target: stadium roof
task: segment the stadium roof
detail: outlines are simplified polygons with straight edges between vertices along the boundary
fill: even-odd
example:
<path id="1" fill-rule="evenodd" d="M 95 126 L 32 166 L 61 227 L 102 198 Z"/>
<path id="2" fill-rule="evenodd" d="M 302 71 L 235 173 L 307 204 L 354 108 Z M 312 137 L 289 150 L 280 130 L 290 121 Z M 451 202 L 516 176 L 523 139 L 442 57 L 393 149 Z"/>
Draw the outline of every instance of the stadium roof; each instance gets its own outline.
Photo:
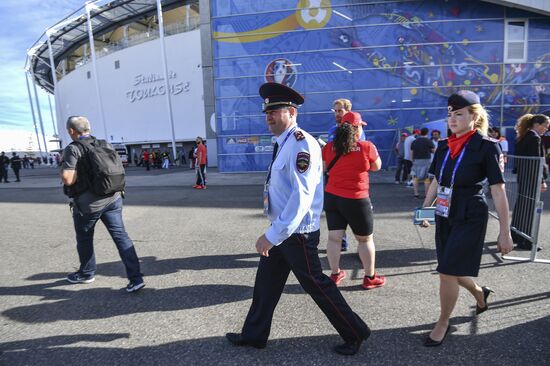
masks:
<path id="1" fill-rule="evenodd" d="M 68 56 L 82 45 L 88 42 L 86 9 L 86 4 L 48 29 L 40 37 L 29 50 L 25 68 L 32 70 L 35 83 L 47 91 L 53 93 L 53 83 L 48 49 L 47 36 L 50 36 L 55 65 Z M 156 13 L 156 0 L 116 0 L 108 2 L 102 0 L 90 1 L 91 12 L 90 12 L 94 35 L 95 39 L 123 25 L 129 24 Z M 543 0 L 518 0 L 514 1 L 484 0 L 485 1 L 509 7 L 515 7 L 550 16 L 550 2 Z M 191 0 L 161 0 L 164 11 L 195 2 Z"/>
<path id="2" fill-rule="evenodd" d="M 88 43 L 86 4 L 45 31 L 29 50 L 26 63 L 26 69 L 30 69 L 34 76 L 34 82 L 48 92 L 53 93 L 53 84 L 47 39 L 50 38 L 55 65 L 65 58 L 83 44 Z M 90 13 L 93 30 L 94 39 L 114 29 L 142 18 L 156 14 L 156 0 L 116 0 L 100 5 L 103 1 L 90 2 Z M 194 2 L 181 0 L 161 0 L 163 11 Z"/>
<path id="3" fill-rule="evenodd" d="M 484 1 L 504 6 L 509 7 L 513 7 L 533 12 L 542 14 L 550 17 L 550 1 L 546 0 L 515 0 L 511 1 L 507 0 L 482 0 Z"/>

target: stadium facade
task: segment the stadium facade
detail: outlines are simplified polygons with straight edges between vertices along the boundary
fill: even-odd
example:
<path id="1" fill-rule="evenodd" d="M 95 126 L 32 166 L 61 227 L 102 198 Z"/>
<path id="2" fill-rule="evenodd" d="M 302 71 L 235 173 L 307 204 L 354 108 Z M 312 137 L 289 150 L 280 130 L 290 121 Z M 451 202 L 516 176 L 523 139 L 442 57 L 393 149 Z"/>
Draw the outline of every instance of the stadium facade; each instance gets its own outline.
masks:
<path id="1" fill-rule="evenodd" d="M 299 109 L 299 125 L 314 135 L 324 135 L 334 121 L 331 109 L 333 99 L 344 97 L 352 100 L 354 110 L 360 112 L 368 123 L 367 136 L 379 147 L 385 166 L 393 165 L 392 149 L 401 131 L 424 126 L 441 126 L 446 116 L 446 96 L 459 89 L 470 89 L 477 92 L 490 113 L 492 125 L 506 128 L 513 126 L 520 115 L 550 109 L 550 3 L 538 1 L 403 0 L 399 1 L 316 0 L 228 0 L 162 1 L 162 17 L 158 17 L 156 1 L 115 0 L 108 3 L 100 1 L 88 6 L 90 23 L 82 9 L 52 27 L 30 50 L 28 64 L 34 83 L 55 94 L 58 131 L 64 131 L 63 123 L 70 114 L 88 115 L 93 122 L 95 135 L 129 145 L 131 156 L 145 148 L 177 150 L 199 136 L 207 137 L 210 165 L 218 165 L 220 172 L 265 171 L 271 158 L 272 138 L 265 125 L 257 88 L 265 81 L 281 82 L 303 93 L 307 102 Z M 52 79 L 51 64 L 56 68 L 56 81 Z M 68 136 L 60 135 L 63 144 L 67 144 Z M 89 37 L 90 24 L 94 38 Z"/>

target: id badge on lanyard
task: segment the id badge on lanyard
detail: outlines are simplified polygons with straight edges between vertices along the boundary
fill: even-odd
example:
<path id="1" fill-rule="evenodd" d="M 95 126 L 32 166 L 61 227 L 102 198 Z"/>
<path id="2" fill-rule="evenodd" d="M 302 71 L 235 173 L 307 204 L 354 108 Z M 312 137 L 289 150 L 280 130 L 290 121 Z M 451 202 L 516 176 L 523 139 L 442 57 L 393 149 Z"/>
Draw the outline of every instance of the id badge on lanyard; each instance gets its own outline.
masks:
<path id="1" fill-rule="evenodd" d="M 265 183 L 267 184 L 264 184 L 263 198 L 263 211 L 265 215 L 268 215 L 269 213 L 269 183 Z"/>
<path id="2" fill-rule="evenodd" d="M 442 217 L 448 218 L 449 216 L 451 203 L 452 193 L 452 188 L 447 187 L 443 186 L 439 186 L 437 189 L 437 195 L 435 209 L 436 214 Z"/>
<path id="3" fill-rule="evenodd" d="M 467 143 L 463 148 L 461 152 L 453 170 L 451 178 L 450 187 L 446 187 L 442 185 L 442 175 L 450 154 L 450 149 L 446 155 L 440 171 L 438 183 L 436 202 L 435 209 L 435 214 L 442 217 L 448 218 L 450 214 L 452 195 L 455 177 L 456 172 L 466 150 Z"/>

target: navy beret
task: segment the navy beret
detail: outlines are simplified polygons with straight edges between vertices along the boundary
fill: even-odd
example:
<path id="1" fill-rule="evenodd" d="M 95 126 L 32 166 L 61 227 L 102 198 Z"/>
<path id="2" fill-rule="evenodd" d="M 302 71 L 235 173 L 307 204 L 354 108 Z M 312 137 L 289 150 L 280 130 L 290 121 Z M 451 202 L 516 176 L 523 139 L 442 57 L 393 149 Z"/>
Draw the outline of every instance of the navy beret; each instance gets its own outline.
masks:
<path id="1" fill-rule="evenodd" d="M 471 91 L 467 90 L 461 90 L 456 93 L 452 94 L 448 99 L 448 111 L 455 111 L 463 108 L 469 106 L 476 104 L 481 104 L 479 96 L 475 93 Z"/>
<path id="2" fill-rule="evenodd" d="M 272 82 L 268 82 L 260 86 L 259 93 L 264 100 L 262 108 L 264 112 L 291 106 L 296 108 L 303 104 L 304 100 L 303 96 L 291 88 L 282 84 Z"/>

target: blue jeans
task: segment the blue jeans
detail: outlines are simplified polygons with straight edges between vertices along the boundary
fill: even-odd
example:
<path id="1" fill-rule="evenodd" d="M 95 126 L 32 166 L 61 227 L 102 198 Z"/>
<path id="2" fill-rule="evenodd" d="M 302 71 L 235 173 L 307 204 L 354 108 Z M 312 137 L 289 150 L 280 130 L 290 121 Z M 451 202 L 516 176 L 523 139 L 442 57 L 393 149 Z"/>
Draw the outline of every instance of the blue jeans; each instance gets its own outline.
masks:
<path id="1" fill-rule="evenodd" d="M 81 215 L 76 208 L 73 212 L 73 218 L 76 235 L 77 245 L 77 249 L 80 261 L 80 272 L 85 275 L 95 275 L 96 267 L 96 263 L 93 244 L 93 240 L 95 225 L 99 219 L 103 222 L 115 243 L 122 261 L 125 266 L 128 279 L 133 282 L 142 280 L 139 261 L 132 241 L 125 230 L 122 218 L 122 197 L 107 205 L 102 211 Z"/>

